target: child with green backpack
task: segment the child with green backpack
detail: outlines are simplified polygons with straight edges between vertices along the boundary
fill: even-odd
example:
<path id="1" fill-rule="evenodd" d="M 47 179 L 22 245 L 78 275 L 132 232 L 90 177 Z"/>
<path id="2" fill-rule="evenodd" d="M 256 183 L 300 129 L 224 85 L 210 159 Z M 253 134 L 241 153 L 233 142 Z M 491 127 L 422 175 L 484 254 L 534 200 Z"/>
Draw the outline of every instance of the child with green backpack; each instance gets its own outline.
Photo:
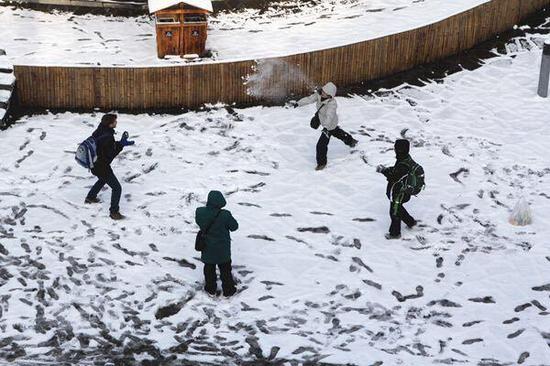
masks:
<path id="1" fill-rule="evenodd" d="M 388 182 L 386 193 L 391 202 L 390 211 L 391 224 L 389 229 L 389 233 L 385 234 L 386 239 L 399 239 L 401 236 L 401 220 L 410 228 L 415 226 L 417 222 L 407 211 L 402 205 L 409 201 L 412 195 L 417 195 L 424 187 L 424 171 L 422 167 L 413 160 L 409 154 L 410 148 L 410 144 L 408 140 L 402 139 L 397 139 L 394 145 L 394 149 L 396 154 L 396 164 L 392 167 L 385 167 L 382 165 L 377 166 L 377 172 L 381 173 L 386 177 Z"/>

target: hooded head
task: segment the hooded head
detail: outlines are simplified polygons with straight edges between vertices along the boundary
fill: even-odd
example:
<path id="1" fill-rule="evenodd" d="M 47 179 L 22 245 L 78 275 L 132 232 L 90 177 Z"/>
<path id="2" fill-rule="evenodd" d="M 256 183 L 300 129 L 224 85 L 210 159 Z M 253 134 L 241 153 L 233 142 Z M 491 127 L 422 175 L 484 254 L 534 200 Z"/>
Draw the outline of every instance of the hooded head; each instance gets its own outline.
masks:
<path id="1" fill-rule="evenodd" d="M 337 88 L 332 82 L 329 82 L 323 86 L 322 91 L 328 95 L 334 98 L 336 96 Z"/>
<path id="2" fill-rule="evenodd" d="M 408 155 L 410 150 L 410 144 L 408 140 L 404 139 L 397 139 L 394 145 L 394 149 L 397 157 L 401 157 L 402 156 L 404 157 Z"/>
<path id="3" fill-rule="evenodd" d="M 101 120 L 101 125 L 102 125 L 109 128 L 115 128 L 117 123 L 117 115 L 115 114 L 104 114 Z"/>
<path id="4" fill-rule="evenodd" d="M 223 195 L 220 191 L 210 191 L 208 195 L 207 206 L 210 207 L 217 208 L 221 208 L 225 206 L 226 205 L 226 201 Z"/>

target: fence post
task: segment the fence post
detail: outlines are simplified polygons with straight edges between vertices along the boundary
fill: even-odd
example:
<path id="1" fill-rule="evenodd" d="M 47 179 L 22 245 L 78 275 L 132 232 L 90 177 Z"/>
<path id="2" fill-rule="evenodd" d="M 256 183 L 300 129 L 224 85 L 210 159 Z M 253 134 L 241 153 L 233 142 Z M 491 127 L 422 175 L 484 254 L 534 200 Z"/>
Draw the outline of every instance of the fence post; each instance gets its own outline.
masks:
<path id="1" fill-rule="evenodd" d="M 550 77 L 550 41 L 546 40 L 544 44 L 543 49 L 543 53 L 539 78 L 538 95 L 544 98 L 548 96 L 549 83 Z"/>

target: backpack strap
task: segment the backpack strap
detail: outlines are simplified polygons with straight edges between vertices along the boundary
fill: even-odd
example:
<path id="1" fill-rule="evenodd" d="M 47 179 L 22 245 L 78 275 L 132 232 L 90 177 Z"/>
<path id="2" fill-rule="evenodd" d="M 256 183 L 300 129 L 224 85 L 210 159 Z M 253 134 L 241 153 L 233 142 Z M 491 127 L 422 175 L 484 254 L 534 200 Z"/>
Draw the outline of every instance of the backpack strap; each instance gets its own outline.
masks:
<path id="1" fill-rule="evenodd" d="M 219 210 L 212 221 L 210 223 L 206 228 L 204 232 L 203 233 L 204 236 L 206 236 L 208 232 L 220 214 L 222 210 L 223 209 L 219 209 Z"/>
<path id="2" fill-rule="evenodd" d="M 404 197 L 404 192 L 402 189 L 398 194 L 396 198 L 393 198 L 392 204 L 393 214 L 396 215 L 397 215 L 398 211 Z"/>
<path id="3" fill-rule="evenodd" d="M 316 115 L 318 119 L 318 117 L 319 111 L 325 106 L 328 104 L 322 104 L 317 110 L 315 114 L 315 117 Z"/>

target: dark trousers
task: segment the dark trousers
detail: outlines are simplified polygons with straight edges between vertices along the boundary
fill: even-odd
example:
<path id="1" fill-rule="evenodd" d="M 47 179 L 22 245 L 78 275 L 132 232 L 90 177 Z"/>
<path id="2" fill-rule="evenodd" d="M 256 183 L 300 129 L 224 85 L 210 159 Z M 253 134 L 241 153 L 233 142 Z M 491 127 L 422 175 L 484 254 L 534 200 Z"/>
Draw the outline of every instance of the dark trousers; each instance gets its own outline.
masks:
<path id="1" fill-rule="evenodd" d="M 333 136 L 344 142 L 346 145 L 350 146 L 353 141 L 353 137 L 348 133 L 337 126 L 334 130 L 330 131 L 323 129 L 323 130 L 317 144 L 316 149 L 316 157 L 318 165 L 327 165 L 327 154 L 329 141 L 331 136 Z"/>
<path id="2" fill-rule="evenodd" d="M 96 198 L 97 195 L 104 186 L 106 184 L 112 189 L 110 211 L 111 213 L 119 212 L 119 205 L 122 189 L 122 188 L 112 169 L 107 169 L 107 171 L 103 174 L 96 175 L 98 180 L 92 187 L 88 193 L 87 198 Z"/>
<path id="3" fill-rule="evenodd" d="M 401 221 L 403 221 L 406 225 L 411 226 L 415 225 L 415 220 L 407 211 L 403 206 L 403 203 L 408 202 L 408 198 L 407 200 L 402 203 L 397 204 L 393 201 L 390 205 L 390 212 L 391 224 L 389 230 L 390 235 L 397 236 L 401 234 Z"/>
<path id="4" fill-rule="evenodd" d="M 217 265 L 219 267 L 222 286 L 224 296 L 229 296 L 233 295 L 236 291 L 235 283 L 231 272 L 232 268 L 231 261 Z M 212 264 L 204 263 L 205 288 L 205 292 L 206 291 L 211 294 L 215 294 L 217 289 L 217 281 L 216 268 L 216 264 Z"/>

